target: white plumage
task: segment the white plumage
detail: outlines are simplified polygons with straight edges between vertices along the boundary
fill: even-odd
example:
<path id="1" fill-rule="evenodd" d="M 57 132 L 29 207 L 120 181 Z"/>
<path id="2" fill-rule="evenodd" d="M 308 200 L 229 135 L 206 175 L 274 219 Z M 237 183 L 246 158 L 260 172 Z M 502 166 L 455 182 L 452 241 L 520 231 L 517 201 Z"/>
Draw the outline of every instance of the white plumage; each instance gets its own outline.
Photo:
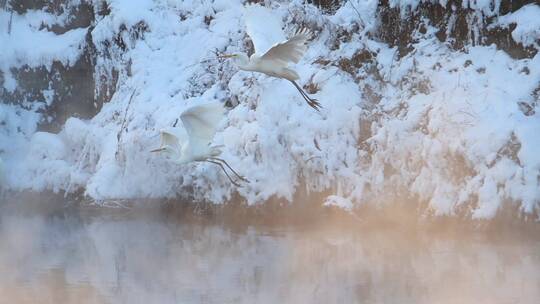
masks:
<path id="1" fill-rule="evenodd" d="M 210 145 L 214 136 L 218 126 L 224 116 L 224 109 L 223 104 L 215 102 L 202 104 L 189 107 L 180 115 L 183 127 L 171 127 L 160 131 L 161 142 L 160 147 L 150 152 L 160 152 L 164 154 L 177 164 L 184 164 L 196 161 L 204 161 L 219 165 L 233 184 L 240 186 L 237 182 L 232 179 L 223 166 L 224 165 L 232 171 L 240 180 L 247 181 L 246 179 L 238 174 L 228 165 L 226 161 L 217 157 L 221 152 L 219 147 Z"/>
<path id="2" fill-rule="evenodd" d="M 172 160 L 179 163 L 180 155 L 183 155 L 184 146 L 188 144 L 189 138 L 185 129 L 181 127 L 171 127 L 164 129 L 160 130 L 160 147 L 157 149 L 151 151 L 154 152 L 161 152 Z"/>
<path id="3" fill-rule="evenodd" d="M 218 125 L 224 117 L 224 108 L 222 103 L 208 103 L 194 106 L 187 109 L 180 115 L 181 120 L 186 130 L 189 139 L 187 144 L 184 149 L 184 160 L 188 162 L 191 161 L 196 160 L 200 161 L 210 157 L 219 155 L 221 151 L 216 147 L 209 146 L 216 132 Z"/>
<path id="4" fill-rule="evenodd" d="M 298 63 L 306 51 L 307 49 L 306 43 L 310 36 L 310 32 L 306 29 L 302 29 L 296 33 L 289 39 L 280 43 L 274 45 L 266 52 L 259 58 L 263 60 L 275 61 L 276 63 L 285 65 L 289 62 Z"/>
<path id="5" fill-rule="evenodd" d="M 318 111 L 321 106 L 315 99 L 310 98 L 296 82 L 299 78 L 298 73 L 287 65 L 290 63 L 298 63 L 308 48 L 306 44 L 310 36 L 310 32 L 306 29 L 301 29 L 286 41 L 282 31 L 281 20 L 266 8 L 258 5 L 251 5 L 246 8 L 245 15 L 247 31 L 255 47 L 255 52 L 250 58 L 244 53 L 239 53 L 228 55 L 221 55 L 222 58 L 232 58 L 239 69 L 247 71 L 260 72 L 270 76 L 289 80 L 297 89 L 308 104 Z M 269 43 L 273 40 L 272 44 Z"/>

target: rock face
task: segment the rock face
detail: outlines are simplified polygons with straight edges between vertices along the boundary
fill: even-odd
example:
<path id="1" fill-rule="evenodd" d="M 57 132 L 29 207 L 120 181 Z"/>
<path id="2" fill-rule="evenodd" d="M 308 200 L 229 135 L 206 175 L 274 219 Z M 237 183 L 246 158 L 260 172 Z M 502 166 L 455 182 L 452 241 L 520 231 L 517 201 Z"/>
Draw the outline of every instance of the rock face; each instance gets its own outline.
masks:
<path id="1" fill-rule="evenodd" d="M 95 20 L 94 15 L 94 8 L 91 3 L 82 1 L 75 4 L 63 1 L 39 1 L 16 0 L 7 2 L 2 5 L 11 15 L 16 14 L 23 16 L 31 10 L 42 11 L 60 18 L 62 22 L 42 23 L 40 28 L 45 29 L 57 35 L 61 35 L 75 29 L 83 29 L 87 30 L 86 40 L 75 62 L 64 63 L 58 60 L 52 60 L 51 65 L 31 66 L 23 63 L 9 69 L 11 76 L 16 82 L 16 88 L 8 91 L 5 87 L 0 87 L 0 99 L 3 103 L 18 104 L 25 108 L 33 108 L 32 102 L 40 104 L 40 111 L 45 115 L 39 126 L 40 130 L 55 132 L 59 131 L 68 117 L 72 116 L 84 118 L 90 118 L 100 111 L 102 103 L 107 101 L 111 96 L 98 96 L 94 79 L 96 53 L 90 35 L 90 31 Z M 0 70 L 0 80 L 5 77 Z"/>
<path id="2" fill-rule="evenodd" d="M 427 1 L 419 3 L 414 9 L 407 5 L 391 7 L 389 0 L 380 0 L 378 8 L 378 13 L 381 23 L 376 36 L 391 45 L 399 47 L 399 55 L 402 57 L 412 50 L 411 46 L 414 41 L 414 34 L 418 32 L 424 34 L 429 26 L 435 26 L 437 38 L 442 42 L 447 42 L 456 50 L 461 50 L 466 46 L 495 44 L 514 58 L 531 58 L 538 52 L 535 48 L 518 43 L 512 39 L 511 33 L 514 28 L 505 28 L 498 26 L 492 26 L 496 16 L 514 12 L 525 5 L 538 2 L 534 0 L 520 0 L 516 1 L 508 0 L 501 1 L 498 9 L 494 5 L 487 9 L 475 9 L 464 5 L 463 0 L 448 0 L 445 5 L 438 1 Z"/>
<path id="3" fill-rule="evenodd" d="M 52 132 L 58 132 L 61 128 L 68 117 L 73 116 L 84 118 L 92 118 L 99 110 L 95 103 L 94 89 L 93 70 L 91 56 L 90 52 L 84 52 L 77 62 L 70 66 L 65 66 L 61 63 L 57 61 L 53 63 L 50 69 L 44 67 L 34 68 L 29 68 L 27 65 L 20 68 L 14 68 L 10 71 L 19 85 L 13 94 L 3 91 L 0 97 L 5 102 L 12 103 L 16 103 L 24 100 L 45 101 L 46 106 L 42 109 L 48 119 L 40 123 L 40 130 Z"/>

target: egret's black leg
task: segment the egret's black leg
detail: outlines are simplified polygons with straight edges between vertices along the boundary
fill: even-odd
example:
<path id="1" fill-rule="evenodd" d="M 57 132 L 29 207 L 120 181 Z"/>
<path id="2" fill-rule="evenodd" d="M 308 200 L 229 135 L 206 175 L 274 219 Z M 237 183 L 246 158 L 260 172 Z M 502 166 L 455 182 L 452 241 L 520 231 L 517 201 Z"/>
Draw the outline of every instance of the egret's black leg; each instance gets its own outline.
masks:
<path id="1" fill-rule="evenodd" d="M 312 100 L 312 98 L 310 98 L 304 90 L 294 81 L 292 81 L 293 84 L 298 90 L 305 99 Z"/>
<path id="2" fill-rule="evenodd" d="M 319 111 L 322 106 L 320 104 L 317 100 L 309 97 L 304 91 L 295 81 L 291 80 L 290 79 L 291 82 L 297 89 L 308 104 L 310 106 L 316 110 L 317 111 Z"/>
<path id="3" fill-rule="evenodd" d="M 226 171 L 222 164 L 219 162 L 214 161 L 210 160 L 206 160 L 206 161 L 211 163 L 216 164 L 221 168 L 232 184 L 233 184 L 238 187 L 240 187 L 240 184 L 239 184 L 233 180 L 230 176 Z"/>
<path id="4" fill-rule="evenodd" d="M 248 180 L 244 177 L 240 175 L 224 160 L 219 158 L 213 157 L 212 157 L 208 159 L 210 159 L 221 162 L 227 166 L 239 179 L 248 183 L 249 183 L 249 180 Z"/>

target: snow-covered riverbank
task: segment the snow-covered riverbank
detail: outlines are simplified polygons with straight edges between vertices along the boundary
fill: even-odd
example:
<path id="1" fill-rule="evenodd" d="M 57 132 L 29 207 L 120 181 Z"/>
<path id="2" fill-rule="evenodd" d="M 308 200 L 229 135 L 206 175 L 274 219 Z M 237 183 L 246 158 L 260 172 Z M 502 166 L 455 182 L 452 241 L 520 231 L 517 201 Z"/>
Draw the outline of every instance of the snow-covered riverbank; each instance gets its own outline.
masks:
<path id="1" fill-rule="evenodd" d="M 407 52 L 384 41 L 379 33 L 386 27 L 376 1 L 349 1 L 334 12 L 327 12 L 300 1 L 268 1 L 267 5 L 282 23 L 285 33 L 292 33 L 300 26 L 308 26 L 315 34 L 303 59 L 297 66 L 303 86 L 319 100 L 324 108 L 320 114 L 307 107 L 297 92 L 288 82 L 252 73 L 240 72 L 229 63 L 215 59 L 214 51 L 227 52 L 249 49 L 241 1 L 141 1 L 135 7 L 130 1 L 112 0 L 106 8 L 94 3 L 95 20 L 90 27 L 54 34 L 42 26 L 65 22 L 66 16 L 31 10 L 22 14 L 0 11 L 0 37 L 3 48 L 0 63 L 4 91 L 17 91 L 18 81 L 9 69 L 51 65 L 54 60 L 68 66 L 80 57 L 90 38 L 97 54 L 94 75 L 97 91 L 113 82 L 113 75 L 118 75 L 111 100 L 91 119 L 68 118 L 59 134 L 36 132 L 38 123 L 47 117 L 41 109 L 54 102 L 50 89 L 35 100 L 21 100 L 15 104 L 0 104 L 0 155 L 4 160 L 5 186 L 13 190 L 83 191 L 91 199 L 152 198 L 188 196 L 195 200 L 223 203 L 235 198 L 254 204 L 277 198 L 291 201 L 298 191 L 326 193 L 320 202 L 350 208 L 362 205 L 406 200 L 426 204 L 428 212 L 436 214 L 460 214 L 477 218 L 492 218 L 504 204 L 527 214 L 536 214 L 540 198 L 540 114 L 537 109 L 540 92 L 540 54 L 514 58 L 493 44 L 481 43 L 483 38 L 477 36 L 461 50 L 456 50 L 449 40 L 442 43 L 435 23 L 416 21 Z M 204 164 L 177 166 L 147 152 L 158 145 L 158 130 L 173 124 L 181 111 L 191 103 L 217 100 L 229 104 L 227 117 L 217 134 L 216 143 L 224 145 L 223 157 L 252 182 L 244 188 L 233 187 L 217 168 Z M 499 17 L 497 9 L 470 4 L 471 10 L 492 27 L 504 28 L 516 23 L 511 35 L 515 41 L 538 50 L 540 10 L 537 5 L 528 5 Z M 406 24 L 408 7 L 414 11 L 419 1 L 392 1 L 391 5 L 401 6 Z M 448 23 L 448 36 L 453 31 Z M 120 129 L 125 118 L 126 128 Z"/>

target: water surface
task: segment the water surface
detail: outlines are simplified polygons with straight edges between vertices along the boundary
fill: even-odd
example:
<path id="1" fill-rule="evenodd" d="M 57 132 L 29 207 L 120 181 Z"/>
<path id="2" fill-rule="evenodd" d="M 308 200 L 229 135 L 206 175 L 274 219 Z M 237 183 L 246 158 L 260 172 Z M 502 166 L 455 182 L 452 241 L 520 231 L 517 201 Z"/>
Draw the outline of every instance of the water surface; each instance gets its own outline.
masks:
<path id="1" fill-rule="evenodd" d="M 167 216 L 159 212 L 139 213 L 106 211 L 96 212 L 2 212 L 0 216 L 0 303 L 540 303 L 540 238 L 529 236 L 496 235 L 477 232 L 443 234 L 430 232 L 425 229 L 413 229 L 374 227 L 369 228 L 331 223 L 312 225 L 229 225 L 211 218 L 197 220 Z"/>

